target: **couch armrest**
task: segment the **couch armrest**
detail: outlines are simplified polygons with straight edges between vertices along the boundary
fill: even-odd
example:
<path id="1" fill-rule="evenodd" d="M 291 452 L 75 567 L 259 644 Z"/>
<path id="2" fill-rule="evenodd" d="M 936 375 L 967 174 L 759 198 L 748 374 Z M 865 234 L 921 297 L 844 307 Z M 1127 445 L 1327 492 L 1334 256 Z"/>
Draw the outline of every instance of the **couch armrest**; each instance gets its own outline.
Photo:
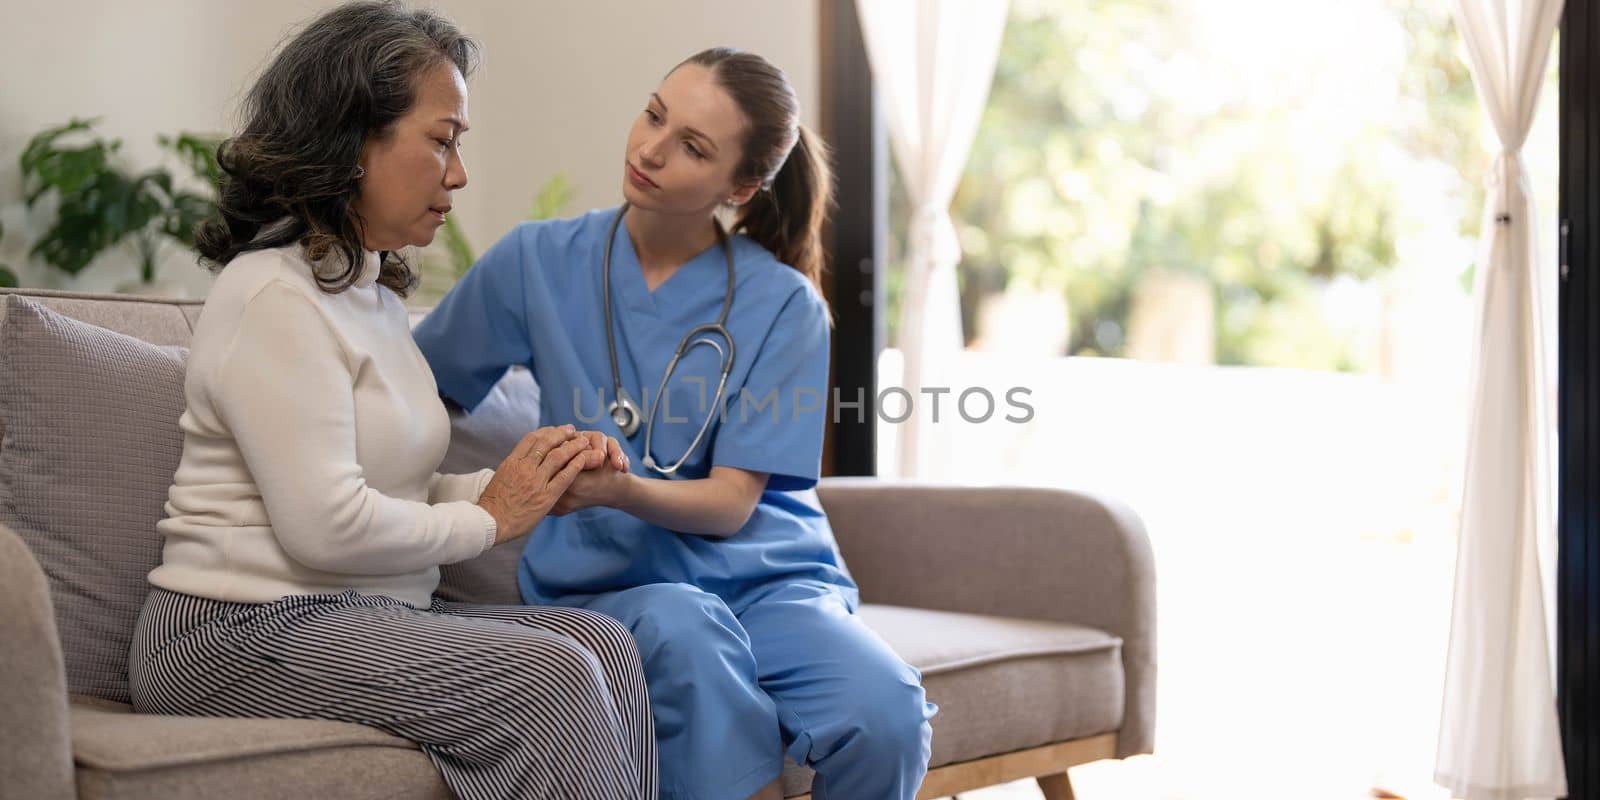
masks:
<path id="1" fill-rule="evenodd" d="M 76 796 L 65 670 L 46 578 L 27 547 L 17 535 L 0 524 L 0 648 L 0 718 L 6 721 L 0 728 L 0 786 L 6 796 L 65 800 Z"/>
<path id="2" fill-rule="evenodd" d="M 849 569 L 860 587 L 864 602 L 1074 623 L 1096 628 L 1121 638 L 1126 687 L 1124 723 L 1118 739 L 1118 757 L 1152 752 L 1156 697 L 1155 671 L 1156 593 L 1153 556 L 1146 530 L 1136 514 L 1120 503 L 1082 493 L 1056 489 L 953 487 L 857 478 L 829 478 L 817 487 Z"/>

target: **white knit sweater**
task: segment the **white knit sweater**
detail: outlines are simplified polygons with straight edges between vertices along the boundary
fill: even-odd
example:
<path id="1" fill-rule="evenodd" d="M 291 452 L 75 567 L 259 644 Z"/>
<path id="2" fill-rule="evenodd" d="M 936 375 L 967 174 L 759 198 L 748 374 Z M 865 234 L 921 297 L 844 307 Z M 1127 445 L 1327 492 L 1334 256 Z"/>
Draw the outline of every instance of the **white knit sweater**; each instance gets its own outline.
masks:
<path id="1" fill-rule="evenodd" d="M 288 247 L 242 254 L 222 270 L 210 292 L 193 335 L 185 388 L 184 449 L 159 529 L 165 538 L 162 564 L 150 573 L 150 583 L 172 591 L 230 602 L 261 603 L 287 596 L 353 591 L 391 596 L 417 607 L 427 607 L 438 581 L 438 566 L 473 558 L 493 544 L 495 520 L 475 502 L 493 474 L 437 475 L 449 441 L 449 422 L 430 369 L 411 338 L 406 311 L 396 293 L 377 284 L 378 255 L 368 252 L 358 284 L 337 295 L 321 291 L 301 247 Z"/>

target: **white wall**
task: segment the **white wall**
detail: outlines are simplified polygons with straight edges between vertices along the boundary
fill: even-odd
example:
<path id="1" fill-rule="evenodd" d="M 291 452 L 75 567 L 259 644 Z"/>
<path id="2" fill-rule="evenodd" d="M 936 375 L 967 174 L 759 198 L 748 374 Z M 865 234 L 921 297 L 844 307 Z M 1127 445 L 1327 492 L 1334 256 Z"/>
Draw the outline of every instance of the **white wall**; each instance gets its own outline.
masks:
<path id="1" fill-rule="evenodd" d="M 514 2 L 510 0 L 444 0 L 435 4 L 484 44 L 487 62 L 470 84 L 472 130 L 464 140 L 471 185 L 457 197 L 456 215 L 480 252 L 522 218 L 540 184 L 562 171 L 578 189 L 570 212 L 613 204 L 618 198 L 626 127 L 660 77 L 678 61 L 704 47 L 727 44 L 761 53 L 789 72 L 811 124 L 816 122 L 818 43 L 816 0 L 674 0 L 668 3 L 598 0 L 579 2 Z M 46 208 L 29 215 L 23 206 L 16 159 L 31 134 L 75 116 L 99 116 L 103 133 L 123 138 L 127 166 L 144 169 L 159 162 L 156 134 L 185 130 L 222 132 L 231 129 L 238 99 L 279 41 L 302 21 L 335 4 L 326 0 L 144 0 L 0 0 L 0 220 L 6 228 L 0 260 L 18 271 L 24 285 L 92 291 L 109 291 L 135 278 L 128 254 L 102 259 L 75 280 L 26 257 L 26 250 L 48 221 Z M 208 275 L 174 251 L 162 262 L 161 281 L 179 291 L 201 296 L 209 281 Z"/>

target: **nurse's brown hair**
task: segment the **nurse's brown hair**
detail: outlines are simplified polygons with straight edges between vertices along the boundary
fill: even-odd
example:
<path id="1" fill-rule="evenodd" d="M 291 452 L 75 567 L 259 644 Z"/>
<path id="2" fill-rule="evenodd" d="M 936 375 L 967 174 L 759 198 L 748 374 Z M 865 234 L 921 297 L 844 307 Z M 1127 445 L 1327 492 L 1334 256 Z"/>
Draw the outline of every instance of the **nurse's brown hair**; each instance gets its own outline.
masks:
<path id="1" fill-rule="evenodd" d="M 747 234 L 782 261 L 803 273 L 822 293 L 821 276 L 825 262 L 820 233 L 833 201 L 833 182 L 827 143 L 801 123 L 798 98 L 783 71 L 759 55 L 730 48 L 712 48 L 690 57 L 682 64 L 694 64 L 708 69 L 721 87 L 726 90 L 747 121 L 743 143 L 743 159 L 734 172 L 734 184 L 760 183 L 761 189 L 739 211 L 732 229 Z"/>

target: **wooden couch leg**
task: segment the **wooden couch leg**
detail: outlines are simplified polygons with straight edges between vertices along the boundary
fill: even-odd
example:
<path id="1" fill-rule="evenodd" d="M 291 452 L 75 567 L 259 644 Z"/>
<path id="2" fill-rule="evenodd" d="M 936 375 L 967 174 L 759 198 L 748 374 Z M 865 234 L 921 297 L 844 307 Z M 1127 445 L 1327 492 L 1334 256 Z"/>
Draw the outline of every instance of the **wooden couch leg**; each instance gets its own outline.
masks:
<path id="1" fill-rule="evenodd" d="M 1068 773 L 1064 771 L 1059 773 L 1037 777 L 1036 780 L 1046 800 L 1075 800 L 1076 796 Z"/>

